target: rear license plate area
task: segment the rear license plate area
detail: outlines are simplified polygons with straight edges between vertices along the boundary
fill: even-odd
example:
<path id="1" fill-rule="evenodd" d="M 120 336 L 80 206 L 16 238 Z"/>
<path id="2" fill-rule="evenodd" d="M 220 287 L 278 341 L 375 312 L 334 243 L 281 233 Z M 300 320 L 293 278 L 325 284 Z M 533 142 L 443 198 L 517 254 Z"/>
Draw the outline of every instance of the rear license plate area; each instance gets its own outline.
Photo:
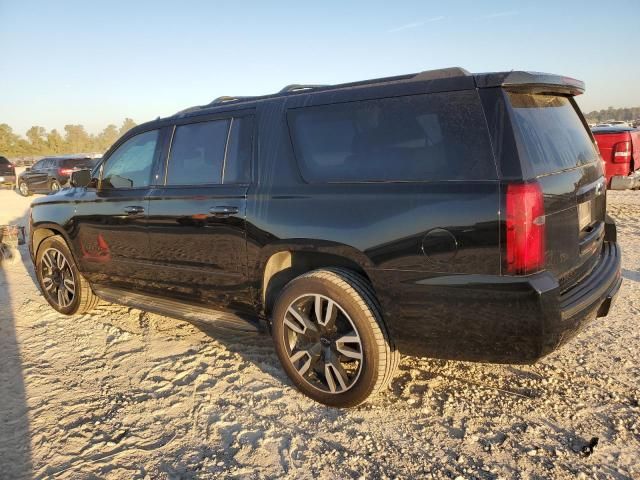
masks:
<path id="1" fill-rule="evenodd" d="M 594 201 L 591 200 L 578 204 L 578 217 L 579 231 L 583 231 L 593 223 L 593 202 Z"/>

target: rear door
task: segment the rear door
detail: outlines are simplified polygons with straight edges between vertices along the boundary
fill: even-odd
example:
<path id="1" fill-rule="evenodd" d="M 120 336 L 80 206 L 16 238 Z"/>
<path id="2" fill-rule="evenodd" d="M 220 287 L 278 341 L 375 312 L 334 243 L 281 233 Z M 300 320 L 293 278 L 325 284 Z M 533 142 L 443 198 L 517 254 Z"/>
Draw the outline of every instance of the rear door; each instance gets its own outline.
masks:
<path id="1" fill-rule="evenodd" d="M 171 140 L 163 180 L 151 192 L 149 207 L 150 252 L 156 267 L 156 285 L 166 293 L 176 297 L 208 303 L 222 310 L 241 310 L 249 299 L 246 273 L 246 231 L 245 224 L 246 200 L 252 155 L 253 119 L 251 115 L 227 115 L 210 117 L 176 125 Z"/>
<path id="2" fill-rule="evenodd" d="M 602 166 L 593 140 L 574 100 L 570 97 L 522 92 L 507 92 L 510 113 L 515 132 L 524 179 L 538 179 L 544 196 L 546 244 L 545 266 L 555 274 L 562 285 L 569 285 L 591 270 L 599 257 L 604 236 L 604 222 L 606 210 L 606 189 Z"/>

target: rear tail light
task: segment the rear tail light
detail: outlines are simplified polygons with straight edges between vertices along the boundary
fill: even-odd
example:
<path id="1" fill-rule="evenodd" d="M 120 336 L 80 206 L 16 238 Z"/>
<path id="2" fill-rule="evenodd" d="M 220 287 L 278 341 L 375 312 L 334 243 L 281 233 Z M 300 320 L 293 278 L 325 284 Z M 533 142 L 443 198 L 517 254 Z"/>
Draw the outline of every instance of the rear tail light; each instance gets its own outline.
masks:
<path id="1" fill-rule="evenodd" d="M 58 171 L 59 175 L 64 176 L 70 176 L 73 171 L 74 171 L 73 168 L 60 168 Z"/>
<path id="2" fill-rule="evenodd" d="M 613 162 L 617 163 L 621 163 L 628 162 L 631 157 L 631 141 L 625 141 L 621 142 L 615 144 L 613 148 Z"/>
<path id="3" fill-rule="evenodd" d="M 519 275 L 531 273 L 541 270 L 544 266 L 545 244 L 545 219 L 543 195 L 539 184 L 535 182 L 520 184 L 508 184 L 506 192 L 506 270 L 508 274 Z"/>

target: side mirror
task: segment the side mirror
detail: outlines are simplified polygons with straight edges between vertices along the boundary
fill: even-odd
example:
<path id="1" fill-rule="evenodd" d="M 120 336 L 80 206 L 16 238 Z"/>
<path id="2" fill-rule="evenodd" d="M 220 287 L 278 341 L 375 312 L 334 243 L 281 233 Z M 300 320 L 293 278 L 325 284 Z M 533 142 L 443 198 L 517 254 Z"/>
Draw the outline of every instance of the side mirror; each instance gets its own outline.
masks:
<path id="1" fill-rule="evenodd" d="M 87 169 L 72 171 L 70 183 L 74 187 L 86 187 L 90 185 L 92 179 L 91 176 L 91 171 Z"/>

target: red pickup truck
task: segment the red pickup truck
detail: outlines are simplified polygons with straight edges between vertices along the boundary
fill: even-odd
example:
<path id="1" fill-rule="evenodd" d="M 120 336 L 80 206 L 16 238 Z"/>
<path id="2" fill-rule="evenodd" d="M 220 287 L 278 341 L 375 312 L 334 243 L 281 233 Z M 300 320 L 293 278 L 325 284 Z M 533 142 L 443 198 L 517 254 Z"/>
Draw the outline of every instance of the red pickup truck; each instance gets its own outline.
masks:
<path id="1" fill-rule="evenodd" d="M 618 190 L 640 188 L 640 130 L 627 127 L 613 127 L 597 127 L 592 130 L 605 164 L 605 172 L 608 188 Z"/>

